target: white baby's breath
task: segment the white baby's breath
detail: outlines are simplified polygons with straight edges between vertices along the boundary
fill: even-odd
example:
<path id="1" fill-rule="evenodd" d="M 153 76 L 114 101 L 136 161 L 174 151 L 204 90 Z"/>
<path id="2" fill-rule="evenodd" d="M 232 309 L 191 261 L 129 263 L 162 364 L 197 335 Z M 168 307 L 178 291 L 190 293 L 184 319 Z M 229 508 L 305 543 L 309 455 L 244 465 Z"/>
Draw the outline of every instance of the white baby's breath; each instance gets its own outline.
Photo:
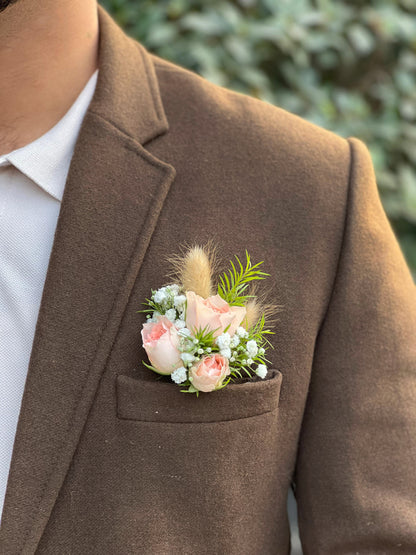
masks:
<path id="1" fill-rule="evenodd" d="M 180 290 L 180 286 L 177 284 L 170 284 L 167 288 L 172 295 L 172 296 L 176 296 L 178 295 Z"/>
<path id="2" fill-rule="evenodd" d="M 165 316 L 172 322 L 174 322 L 176 319 L 177 313 L 176 315 L 176 311 L 173 307 L 172 309 L 168 309 L 165 313 Z"/>
<path id="3" fill-rule="evenodd" d="M 180 319 L 176 319 L 174 323 L 176 328 L 179 330 L 180 330 L 186 327 L 184 326 L 186 325 L 184 321 Z"/>
<path id="4" fill-rule="evenodd" d="M 249 334 L 248 333 L 246 329 L 241 326 L 239 326 L 236 331 L 236 334 L 241 338 L 247 338 Z"/>
<path id="5" fill-rule="evenodd" d="M 183 311 L 186 301 L 186 296 L 184 295 L 176 295 L 173 300 L 174 306 L 178 311 Z"/>
<path id="6" fill-rule="evenodd" d="M 158 289 L 153 295 L 153 299 L 156 304 L 158 304 L 163 305 L 167 300 L 168 296 L 165 287 Z"/>
<path id="7" fill-rule="evenodd" d="M 263 379 L 266 377 L 267 373 L 267 369 L 266 365 L 262 364 L 259 364 L 255 372 L 259 377 Z"/>
<path id="8" fill-rule="evenodd" d="M 220 350 L 223 349 L 228 348 L 230 347 L 231 337 L 229 333 L 228 332 L 224 332 L 224 333 L 218 336 L 216 340 L 216 342 Z"/>
<path id="9" fill-rule="evenodd" d="M 228 347 L 226 347 L 220 350 L 220 354 L 226 358 L 230 359 L 231 357 L 231 349 Z"/>
<path id="10" fill-rule="evenodd" d="M 171 378 L 175 383 L 179 384 L 185 382 L 187 378 L 187 371 L 185 367 L 181 366 L 172 372 L 171 377 Z"/>
<path id="11" fill-rule="evenodd" d="M 231 337 L 230 343 L 230 347 L 233 348 L 237 347 L 239 345 L 240 341 L 239 335 L 235 334 Z"/>
<path id="12" fill-rule="evenodd" d="M 157 311 L 153 311 L 151 318 L 148 314 L 147 317 L 147 322 L 149 323 L 153 323 L 157 322 L 159 317 L 163 315 L 159 312 Z"/>
<path id="13" fill-rule="evenodd" d="M 187 365 L 191 364 L 195 359 L 195 356 L 190 353 L 182 353 L 180 356 L 183 362 Z"/>
<path id="14" fill-rule="evenodd" d="M 257 355 L 258 351 L 258 347 L 256 342 L 255 340 L 251 340 L 246 343 L 246 348 L 248 355 L 249 353 L 250 358 L 252 358 Z"/>

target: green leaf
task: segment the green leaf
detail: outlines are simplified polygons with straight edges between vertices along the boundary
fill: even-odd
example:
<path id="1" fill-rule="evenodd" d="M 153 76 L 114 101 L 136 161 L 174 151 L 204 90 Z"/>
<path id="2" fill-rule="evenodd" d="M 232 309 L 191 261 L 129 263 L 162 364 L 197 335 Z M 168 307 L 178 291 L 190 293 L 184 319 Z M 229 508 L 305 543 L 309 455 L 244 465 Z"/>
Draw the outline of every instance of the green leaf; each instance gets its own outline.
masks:
<path id="1" fill-rule="evenodd" d="M 261 280 L 270 275 L 258 269 L 263 262 L 252 265 L 250 257 L 246 249 L 246 262 L 244 267 L 237 255 L 235 255 L 238 265 L 238 269 L 232 260 L 230 261 L 231 269 L 227 271 L 229 272 L 229 279 L 225 271 L 220 278 L 218 288 L 218 293 L 226 302 L 232 306 L 244 306 L 248 299 L 254 295 L 243 295 L 250 283 L 256 280 Z"/>
<path id="2" fill-rule="evenodd" d="M 147 368 L 155 372 L 160 375 L 168 375 L 165 373 L 163 373 L 158 370 L 158 369 L 153 366 L 146 363 L 147 362 L 142 361 L 142 364 Z"/>

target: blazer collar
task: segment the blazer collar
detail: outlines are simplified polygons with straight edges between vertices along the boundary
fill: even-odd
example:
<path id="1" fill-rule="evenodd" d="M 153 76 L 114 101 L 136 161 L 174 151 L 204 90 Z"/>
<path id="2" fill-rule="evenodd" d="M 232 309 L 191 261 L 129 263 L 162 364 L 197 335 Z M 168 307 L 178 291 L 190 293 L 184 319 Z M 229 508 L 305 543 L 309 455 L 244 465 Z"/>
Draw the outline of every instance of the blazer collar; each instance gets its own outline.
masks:
<path id="1" fill-rule="evenodd" d="M 100 34 L 100 51 L 99 74 L 96 92 L 89 110 L 96 114 L 143 145 L 145 143 L 168 130 L 168 124 L 160 96 L 157 78 L 151 58 L 143 46 L 125 35 L 123 31 L 119 28 L 101 6 L 99 6 Z"/>
<path id="2" fill-rule="evenodd" d="M 96 91 L 82 125 L 70 167 L 61 205 L 38 317 L 17 429 L 0 531 L 0 553 L 29 555 L 36 551 L 73 457 L 104 368 L 112 348 L 130 292 L 137 277 L 165 198 L 175 175 L 175 168 L 151 155 L 142 145 L 169 130 L 151 58 L 144 48 L 126 36 L 103 9 L 99 8 L 100 36 L 99 74 Z"/>

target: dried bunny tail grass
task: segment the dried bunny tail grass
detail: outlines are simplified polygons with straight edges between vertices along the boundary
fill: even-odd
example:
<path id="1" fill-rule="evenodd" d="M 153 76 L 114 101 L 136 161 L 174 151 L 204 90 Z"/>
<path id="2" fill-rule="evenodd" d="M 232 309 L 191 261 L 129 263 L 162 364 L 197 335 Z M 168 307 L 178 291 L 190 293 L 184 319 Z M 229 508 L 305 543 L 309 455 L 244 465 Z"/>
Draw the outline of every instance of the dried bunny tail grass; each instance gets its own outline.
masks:
<path id="1" fill-rule="evenodd" d="M 168 262 L 172 265 L 173 270 L 170 276 L 176 278 L 183 287 L 185 291 L 192 291 L 204 298 L 206 298 L 215 293 L 213 286 L 212 279 L 216 264 L 216 250 L 212 242 L 208 242 L 206 245 L 189 247 L 182 253 L 168 258 Z"/>
<path id="2" fill-rule="evenodd" d="M 261 315 L 261 307 L 259 302 L 255 299 L 249 299 L 245 306 L 246 310 L 246 315 L 241 325 L 248 330 L 254 326 L 259 319 Z"/>
<path id="3" fill-rule="evenodd" d="M 268 293 L 263 291 L 260 295 L 258 292 L 258 284 L 253 284 L 247 294 L 255 296 L 248 300 L 245 306 L 246 308 L 246 315 L 242 323 L 243 327 L 248 330 L 255 325 L 263 314 L 265 318 L 265 328 L 271 327 L 277 322 L 276 314 L 283 310 L 283 305 L 279 305 L 272 303 L 266 302 L 266 299 L 271 297 L 271 292 Z"/>
<path id="4" fill-rule="evenodd" d="M 196 246 L 189 250 L 184 259 L 181 274 L 181 281 L 185 290 L 186 291 L 190 290 L 204 298 L 206 298 L 210 296 L 212 292 L 212 271 L 209 257 L 202 247 Z"/>

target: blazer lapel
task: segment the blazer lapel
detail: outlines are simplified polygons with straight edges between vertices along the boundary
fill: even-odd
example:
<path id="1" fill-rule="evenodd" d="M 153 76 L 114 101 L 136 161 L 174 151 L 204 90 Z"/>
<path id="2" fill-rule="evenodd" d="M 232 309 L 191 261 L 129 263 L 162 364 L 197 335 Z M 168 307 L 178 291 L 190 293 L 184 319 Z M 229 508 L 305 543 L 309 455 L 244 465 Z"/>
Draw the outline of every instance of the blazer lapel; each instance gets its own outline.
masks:
<path id="1" fill-rule="evenodd" d="M 100 69 L 96 91 L 80 132 L 63 197 L 41 303 L 15 441 L 0 531 L 0 554 L 34 554 L 69 466 L 122 317 L 132 287 L 138 273 L 164 200 L 175 175 L 173 167 L 155 158 L 142 147 L 146 142 L 167 131 L 168 126 L 161 102 L 153 65 L 146 50 L 125 35 L 100 7 Z"/>

